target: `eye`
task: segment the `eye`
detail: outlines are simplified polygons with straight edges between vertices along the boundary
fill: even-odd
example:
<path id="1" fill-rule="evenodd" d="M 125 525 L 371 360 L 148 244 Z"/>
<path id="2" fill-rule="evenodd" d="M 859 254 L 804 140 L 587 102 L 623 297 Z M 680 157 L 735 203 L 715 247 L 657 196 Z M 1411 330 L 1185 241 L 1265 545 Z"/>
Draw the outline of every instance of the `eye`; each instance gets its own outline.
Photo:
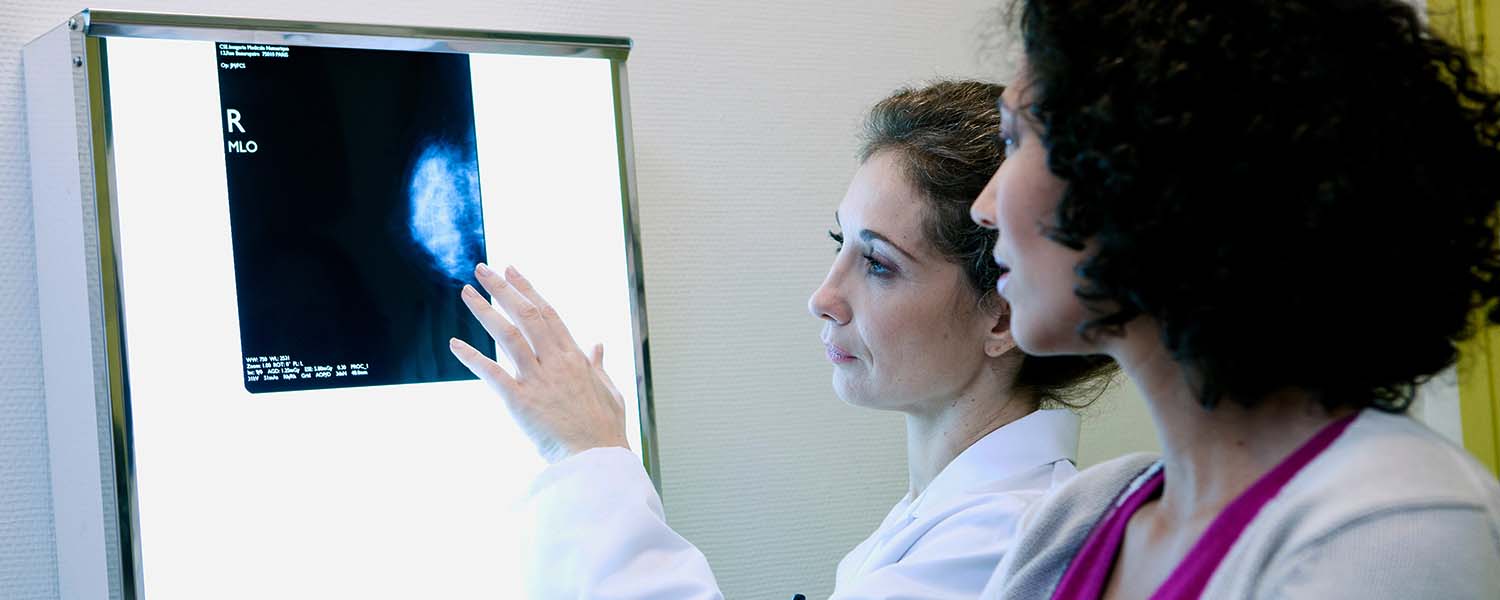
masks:
<path id="1" fill-rule="evenodd" d="M 840 252 L 843 246 L 844 238 L 842 234 L 829 230 L 828 234 L 831 239 L 837 243 L 836 253 Z"/>
<path id="2" fill-rule="evenodd" d="M 894 270 L 878 260 L 872 255 L 866 254 L 862 256 L 866 263 L 866 272 L 870 275 L 883 278 L 894 274 Z"/>
<path id="3" fill-rule="evenodd" d="M 998 141 L 1002 155 L 1007 157 L 1017 149 L 1018 141 L 1014 135 L 1004 129 L 999 132 Z"/>

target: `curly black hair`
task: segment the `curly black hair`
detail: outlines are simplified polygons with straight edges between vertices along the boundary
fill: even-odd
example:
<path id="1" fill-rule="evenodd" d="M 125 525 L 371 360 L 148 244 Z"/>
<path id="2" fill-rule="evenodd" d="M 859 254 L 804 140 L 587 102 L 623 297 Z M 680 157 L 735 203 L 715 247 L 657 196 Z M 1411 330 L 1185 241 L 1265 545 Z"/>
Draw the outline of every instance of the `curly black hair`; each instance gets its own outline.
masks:
<path id="1" fill-rule="evenodd" d="M 1500 199 L 1500 97 L 1485 87 L 1467 53 L 1430 32 L 1413 8 L 1397 0 L 1016 0 L 1032 101 L 1027 108 L 1042 130 L 1050 170 L 1068 182 L 1051 238 L 1091 254 L 1077 267 L 1084 283 L 1076 292 L 1095 313 L 1082 332 L 1085 336 L 1118 335 L 1124 323 L 1144 315 L 1161 324 L 1166 348 L 1187 369 L 1207 408 L 1226 398 L 1248 406 L 1276 390 L 1299 388 L 1314 393 L 1325 407 L 1354 406 L 1404 412 L 1416 386 L 1456 360 L 1456 343 L 1474 333 L 1476 321 L 1500 323 L 1496 209 Z"/>
<path id="2" fill-rule="evenodd" d="M 962 267 L 972 290 L 982 302 L 999 302 L 995 288 L 1000 272 L 992 257 L 997 235 L 972 221 L 968 209 L 1000 164 L 1003 153 L 994 134 L 1000 123 L 997 102 L 1005 87 L 997 84 L 970 80 L 942 80 L 918 87 L 901 88 L 875 105 L 866 117 L 859 155 L 861 163 L 882 150 L 896 153 L 905 171 L 905 178 L 925 198 L 923 236 L 942 256 Z M 1029 393 L 1042 405 L 1060 405 L 1077 408 L 1088 404 L 1102 394 L 1116 368 L 1113 361 L 1102 356 L 1027 357 L 1023 358 L 1013 386 Z"/>

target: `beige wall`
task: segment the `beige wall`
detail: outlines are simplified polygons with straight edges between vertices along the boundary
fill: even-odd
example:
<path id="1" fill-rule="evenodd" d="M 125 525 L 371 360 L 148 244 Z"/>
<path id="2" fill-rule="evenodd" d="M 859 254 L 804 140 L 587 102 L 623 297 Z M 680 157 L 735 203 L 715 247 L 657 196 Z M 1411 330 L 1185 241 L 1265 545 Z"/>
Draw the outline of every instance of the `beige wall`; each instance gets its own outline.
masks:
<path id="1" fill-rule="evenodd" d="M 1159 452 L 1160 448 L 1144 401 L 1137 388 L 1121 374 L 1103 397 L 1082 411 L 1082 429 L 1079 452 L 1079 467 L 1087 467 L 1130 452 Z"/>

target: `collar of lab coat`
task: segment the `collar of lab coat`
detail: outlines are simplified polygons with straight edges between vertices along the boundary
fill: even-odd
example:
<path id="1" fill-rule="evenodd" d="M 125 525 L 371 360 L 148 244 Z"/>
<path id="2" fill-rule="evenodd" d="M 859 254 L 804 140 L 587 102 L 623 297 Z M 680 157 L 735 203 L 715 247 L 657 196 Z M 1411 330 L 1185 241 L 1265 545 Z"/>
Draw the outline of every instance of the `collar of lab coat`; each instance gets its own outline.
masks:
<path id="1" fill-rule="evenodd" d="M 951 461 L 931 482 L 921 495 L 911 501 L 907 513 L 908 518 L 919 518 L 925 507 L 939 508 L 976 486 L 989 484 L 1024 474 L 1043 466 L 1066 460 L 1076 464 L 1080 418 L 1068 409 L 1047 409 L 1036 411 L 993 431 L 971 445 Z"/>

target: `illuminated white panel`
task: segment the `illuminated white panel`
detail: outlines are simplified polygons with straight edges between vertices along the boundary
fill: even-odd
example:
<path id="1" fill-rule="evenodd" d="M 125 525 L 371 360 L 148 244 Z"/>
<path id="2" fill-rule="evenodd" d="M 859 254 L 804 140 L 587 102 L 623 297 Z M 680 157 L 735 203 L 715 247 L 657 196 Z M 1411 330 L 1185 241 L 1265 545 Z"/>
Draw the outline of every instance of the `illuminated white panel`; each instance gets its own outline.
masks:
<path id="1" fill-rule="evenodd" d="M 519 594 L 515 536 L 522 529 L 515 503 L 542 465 L 497 398 L 478 380 L 249 394 L 244 384 L 215 45 L 211 43 L 114 38 L 107 43 L 122 286 L 144 590 L 150 600 L 214 598 L 506 598 Z M 610 67 L 606 60 L 475 55 L 471 62 L 487 253 L 494 265 L 516 264 L 548 295 L 584 346 L 605 342 L 610 372 L 627 400 L 632 441 L 639 449 L 635 370 Z"/>

